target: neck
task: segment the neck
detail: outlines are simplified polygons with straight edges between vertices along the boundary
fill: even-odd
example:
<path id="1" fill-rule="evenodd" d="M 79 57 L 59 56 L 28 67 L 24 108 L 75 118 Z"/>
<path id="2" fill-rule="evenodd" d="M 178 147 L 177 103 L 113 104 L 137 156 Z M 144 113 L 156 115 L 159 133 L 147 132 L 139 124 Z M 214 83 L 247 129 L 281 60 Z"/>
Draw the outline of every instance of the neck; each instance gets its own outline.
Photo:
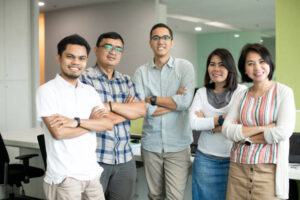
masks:
<path id="1" fill-rule="evenodd" d="M 215 83 L 214 93 L 215 91 L 215 93 L 219 93 L 223 92 L 227 90 L 227 88 L 224 88 L 225 83 Z"/>
<path id="2" fill-rule="evenodd" d="M 165 56 L 161 57 L 156 56 L 154 57 L 154 61 L 155 65 L 161 69 L 162 69 L 162 68 L 168 61 L 170 57 L 170 55 Z"/>
<path id="3" fill-rule="evenodd" d="M 114 68 L 110 67 L 112 68 L 108 67 L 105 67 L 98 65 L 101 70 L 107 75 L 109 80 L 111 80 L 113 76 Z"/>
<path id="4" fill-rule="evenodd" d="M 269 89 L 269 88 L 273 83 L 272 81 L 267 79 L 267 80 L 260 82 L 254 82 L 253 86 L 252 87 L 253 91 L 255 92 L 264 91 L 268 89 Z"/>

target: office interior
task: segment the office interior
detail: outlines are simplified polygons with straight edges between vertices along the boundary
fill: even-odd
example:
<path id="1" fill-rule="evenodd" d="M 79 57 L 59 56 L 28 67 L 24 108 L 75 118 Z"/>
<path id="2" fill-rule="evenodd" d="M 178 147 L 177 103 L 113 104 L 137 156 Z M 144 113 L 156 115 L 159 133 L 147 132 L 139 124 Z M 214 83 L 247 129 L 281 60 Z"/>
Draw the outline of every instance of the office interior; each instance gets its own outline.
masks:
<path id="1" fill-rule="evenodd" d="M 149 46 L 149 36 L 150 28 L 159 21 L 168 24 L 174 31 L 174 36 L 175 45 L 171 52 L 174 57 L 185 58 L 193 63 L 195 70 L 197 87 L 202 87 L 206 60 L 209 53 L 214 49 L 220 47 L 229 49 L 237 62 L 241 48 L 244 44 L 259 42 L 268 47 L 276 62 L 275 80 L 287 85 L 293 89 L 295 97 L 297 118 L 295 132 L 300 132 L 300 82 L 299 77 L 300 69 L 297 58 L 300 58 L 300 52 L 298 48 L 300 44 L 300 0 L 257 0 L 253 2 L 259 5 L 269 5 L 251 13 L 254 19 L 253 28 L 237 27 L 216 27 L 204 24 L 205 20 L 212 22 L 217 21 L 226 25 L 230 25 L 230 19 L 237 21 L 238 16 L 244 15 L 243 9 L 248 9 L 244 2 L 234 0 L 226 1 L 226 8 L 231 8 L 235 14 L 218 19 L 205 15 L 205 7 L 210 8 L 207 12 L 222 12 L 222 3 L 203 0 L 201 4 L 197 4 L 197 0 L 96 0 L 86 1 L 84 5 L 78 1 L 74 1 L 72 6 L 56 6 L 48 0 L 52 7 L 47 9 L 47 0 L 44 8 L 38 6 L 38 0 L 0 0 L 0 121 L 0 132 L 13 131 L 22 131 L 38 126 L 35 115 L 35 91 L 39 85 L 51 79 L 59 72 L 59 68 L 55 61 L 56 45 L 60 39 L 70 34 L 77 33 L 87 39 L 91 47 L 95 46 L 97 37 L 104 32 L 115 31 L 121 34 L 125 41 L 125 50 L 118 71 L 132 76 L 138 67 L 152 58 L 153 54 Z M 24 187 L 27 193 L 43 199 L 43 191 L 35 189 L 41 186 L 42 178 L 32 181 Z M 29 153 L 33 150 L 25 148 L 8 147 L 11 159 L 19 154 Z M 133 122 L 132 133 L 141 134 L 142 118 Z M 139 186 L 137 199 L 146 199 L 146 185 L 136 184 Z M 96 58 L 91 50 L 88 66 L 96 64 Z M 188 182 L 185 199 L 191 199 L 191 186 Z M 38 166 L 42 167 L 41 158 L 34 158 L 31 163 Z M 269 24 L 263 24 L 264 18 L 271 17 L 275 19 Z M 197 10 L 196 4 L 203 7 L 195 17 L 190 15 Z M 138 172 L 139 181 L 144 182 L 142 167 Z M 194 30 L 194 26 L 202 26 L 202 31 L 198 32 Z M 214 5 L 208 7 L 209 2 Z M 189 5 L 185 11 L 185 4 Z M 12 162 L 19 162 L 13 159 Z M 204 14 L 200 14 L 202 9 Z"/>

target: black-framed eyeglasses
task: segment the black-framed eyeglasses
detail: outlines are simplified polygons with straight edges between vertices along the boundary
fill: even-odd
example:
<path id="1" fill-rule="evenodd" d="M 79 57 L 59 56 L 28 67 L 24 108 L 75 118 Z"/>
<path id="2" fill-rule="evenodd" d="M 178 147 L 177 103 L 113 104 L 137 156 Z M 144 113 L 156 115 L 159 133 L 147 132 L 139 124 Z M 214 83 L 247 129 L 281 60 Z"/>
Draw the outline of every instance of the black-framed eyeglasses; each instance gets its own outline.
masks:
<path id="1" fill-rule="evenodd" d="M 116 47 L 110 44 L 103 44 L 105 45 L 101 45 L 98 47 L 103 47 L 106 51 L 110 51 L 109 52 L 114 50 L 118 53 L 122 53 L 123 52 L 123 48 L 121 47 L 116 46 Z"/>
<path id="2" fill-rule="evenodd" d="M 167 41 L 171 39 L 172 38 L 168 35 L 158 36 L 159 35 L 155 35 L 151 37 L 151 40 L 155 41 L 159 41 L 161 39 Z"/>

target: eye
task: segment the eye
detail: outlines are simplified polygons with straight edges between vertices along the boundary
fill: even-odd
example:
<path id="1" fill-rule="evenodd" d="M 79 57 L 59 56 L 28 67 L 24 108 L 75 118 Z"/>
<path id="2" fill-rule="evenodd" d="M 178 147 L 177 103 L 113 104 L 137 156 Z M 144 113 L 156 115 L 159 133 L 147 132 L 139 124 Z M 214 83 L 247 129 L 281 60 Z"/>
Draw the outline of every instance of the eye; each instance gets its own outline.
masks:
<path id="1" fill-rule="evenodd" d="M 213 67 L 217 64 L 213 63 L 209 63 L 210 64 L 208 65 Z"/>
<path id="2" fill-rule="evenodd" d="M 265 62 L 265 60 L 260 60 L 260 64 L 264 64 Z"/>
<path id="3" fill-rule="evenodd" d="M 158 36 L 153 36 L 152 39 L 153 41 L 157 41 L 161 38 Z"/>
<path id="4" fill-rule="evenodd" d="M 114 49 L 118 52 L 123 52 L 123 48 L 119 47 L 117 47 Z"/>
<path id="5" fill-rule="evenodd" d="M 83 57 L 79 57 L 79 60 L 84 61 L 87 59 L 84 55 Z"/>
<path id="6" fill-rule="evenodd" d="M 163 38 L 161 39 L 166 40 L 170 40 L 170 36 L 166 35 L 165 35 L 161 37 Z"/>
<path id="7" fill-rule="evenodd" d="M 105 46 L 104 44 L 104 47 L 105 49 L 110 51 L 113 50 L 113 46 L 111 45 L 106 44 Z"/>

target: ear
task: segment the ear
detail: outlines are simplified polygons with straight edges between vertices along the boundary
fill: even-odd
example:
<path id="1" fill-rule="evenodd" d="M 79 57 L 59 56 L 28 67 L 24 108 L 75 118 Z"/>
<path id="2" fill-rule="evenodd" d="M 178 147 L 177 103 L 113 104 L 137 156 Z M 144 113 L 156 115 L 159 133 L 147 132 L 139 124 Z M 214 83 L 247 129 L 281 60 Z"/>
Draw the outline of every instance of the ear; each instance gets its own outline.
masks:
<path id="1" fill-rule="evenodd" d="M 94 53 L 97 58 L 98 47 L 96 47 L 98 46 L 94 47 Z"/>
<path id="2" fill-rule="evenodd" d="M 172 38 L 171 43 L 171 49 L 174 45 L 174 40 Z"/>
<path id="3" fill-rule="evenodd" d="M 56 60 L 59 65 L 60 63 L 60 55 L 58 54 L 56 54 Z"/>

